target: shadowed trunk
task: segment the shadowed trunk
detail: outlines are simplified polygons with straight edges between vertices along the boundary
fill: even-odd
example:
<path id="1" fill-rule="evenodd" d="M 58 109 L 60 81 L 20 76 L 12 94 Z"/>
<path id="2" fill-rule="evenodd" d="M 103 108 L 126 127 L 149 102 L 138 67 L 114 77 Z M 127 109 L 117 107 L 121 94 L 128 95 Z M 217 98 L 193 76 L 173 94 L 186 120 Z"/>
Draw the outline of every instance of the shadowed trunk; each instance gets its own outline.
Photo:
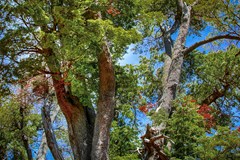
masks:
<path id="1" fill-rule="evenodd" d="M 3 160 L 5 159 L 6 147 L 4 146 L 0 146 L 0 159 Z"/>

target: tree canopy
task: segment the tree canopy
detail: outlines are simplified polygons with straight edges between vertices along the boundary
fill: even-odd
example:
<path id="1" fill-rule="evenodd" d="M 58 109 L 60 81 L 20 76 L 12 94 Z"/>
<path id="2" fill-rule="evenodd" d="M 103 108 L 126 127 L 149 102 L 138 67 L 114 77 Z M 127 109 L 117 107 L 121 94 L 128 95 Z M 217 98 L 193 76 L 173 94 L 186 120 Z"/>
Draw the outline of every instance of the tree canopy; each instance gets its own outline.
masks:
<path id="1" fill-rule="evenodd" d="M 55 159 L 75 159 L 79 160 L 112 159 L 142 159 L 146 160 L 155 159 L 235 159 L 239 158 L 239 110 L 240 96 L 239 92 L 240 60 L 239 42 L 240 38 L 240 9 L 238 1 L 222 0 L 120 0 L 86 0 L 82 1 L 74 0 L 1 0 L 0 5 L 0 138 L 0 159 L 10 158 L 17 159 L 44 159 L 47 153 L 47 145 Z M 130 55 L 135 54 L 139 55 L 139 61 L 136 65 L 132 64 L 122 65 L 120 60 L 128 61 L 126 54 Z"/>

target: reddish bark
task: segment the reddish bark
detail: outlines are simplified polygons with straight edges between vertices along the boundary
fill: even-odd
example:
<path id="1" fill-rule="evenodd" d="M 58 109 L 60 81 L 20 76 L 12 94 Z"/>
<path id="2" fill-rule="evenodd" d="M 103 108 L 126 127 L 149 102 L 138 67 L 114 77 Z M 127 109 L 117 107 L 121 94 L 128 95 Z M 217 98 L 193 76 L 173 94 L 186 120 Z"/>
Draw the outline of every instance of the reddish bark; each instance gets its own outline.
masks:
<path id="1" fill-rule="evenodd" d="M 92 160 L 109 160 L 108 153 L 110 134 L 111 123 L 114 115 L 115 97 L 115 74 L 110 52 L 106 42 L 103 46 L 102 52 L 99 57 L 98 59 L 99 73 L 100 80 L 99 85 L 99 96 L 97 108 L 97 114 L 95 124 L 93 141 L 92 148 Z"/>

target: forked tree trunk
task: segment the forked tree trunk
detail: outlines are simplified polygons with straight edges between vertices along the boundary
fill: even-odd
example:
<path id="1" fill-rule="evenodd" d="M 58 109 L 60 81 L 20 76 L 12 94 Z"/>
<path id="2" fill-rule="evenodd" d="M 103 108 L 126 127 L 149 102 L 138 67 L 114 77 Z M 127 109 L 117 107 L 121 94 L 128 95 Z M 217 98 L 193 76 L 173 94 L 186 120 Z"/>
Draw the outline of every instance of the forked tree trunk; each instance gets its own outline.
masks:
<path id="1" fill-rule="evenodd" d="M 47 60 L 48 67 L 51 73 L 57 73 L 52 75 L 53 81 L 53 85 L 55 90 L 58 103 L 66 119 L 68 126 L 69 139 L 72 150 L 73 151 L 74 159 L 79 160 L 99 160 L 108 160 L 108 150 L 110 134 L 110 129 L 113 116 L 115 101 L 114 99 L 115 95 L 115 78 L 113 65 L 110 52 L 106 41 L 103 45 L 102 50 L 98 57 L 99 77 L 99 97 L 97 107 L 97 117 L 95 114 L 94 109 L 87 106 L 82 105 L 77 97 L 72 95 L 70 91 L 61 76 L 59 71 L 60 65 L 55 59 L 54 53 L 50 49 L 46 49 L 47 53 L 46 62 Z"/>
<path id="2" fill-rule="evenodd" d="M 68 131 L 70 144 L 73 152 L 74 158 L 74 159 L 79 160 L 90 160 L 91 150 L 93 135 L 94 124 L 95 116 L 94 110 L 90 107 L 84 106 L 80 103 L 78 98 L 72 95 L 68 92 L 65 90 L 64 85 L 63 83 L 55 78 L 53 78 L 53 82 L 57 97 L 58 103 L 67 121 L 68 127 Z"/>

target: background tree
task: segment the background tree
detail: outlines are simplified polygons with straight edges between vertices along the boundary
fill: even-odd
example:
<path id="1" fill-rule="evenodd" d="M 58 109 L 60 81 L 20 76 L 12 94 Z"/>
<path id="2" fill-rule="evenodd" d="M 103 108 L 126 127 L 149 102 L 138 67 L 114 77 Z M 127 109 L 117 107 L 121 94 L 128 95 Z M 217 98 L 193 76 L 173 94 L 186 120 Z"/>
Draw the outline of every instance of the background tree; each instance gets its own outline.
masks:
<path id="1" fill-rule="evenodd" d="M 15 159 L 19 158 L 32 160 L 33 158 L 32 152 L 33 152 L 31 145 L 34 141 L 34 139 L 37 135 L 37 129 L 40 125 L 40 116 L 35 112 L 33 107 L 32 102 L 28 96 L 27 98 L 26 92 L 21 92 L 18 96 L 10 95 L 6 97 L 2 97 L 1 100 L 0 114 L 1 116 L 1 141 L 0 145 L 2 150 L 1 151 L 1 157 L 3 159 L 12 157 Z"/>
<path id="2" fill-rule="evenodd" d="M 152 42 L 152 47 L 146 47 L 145 51 L 151 52 L 157 50 L 158 52 L 165 51 L 164 56 L 164 67 L 157 70 L 162 72 L 160 92 L 158 90 L 158 106 L 156 110 L 156 117 L 164 112 L 164 116 L 170 117 L 174 109 L 172 102 L 178 95 L 178 90 L 181 78 L 182 67 L 185 57 L 195 49 L 205 44 L 222 39 L 232 39 L 239 40 L 239 35 L 238 31 L 239 25 L 239 16 L 232 16 L 231 21 L 225 21 L 232 15 L 236 15 L 239 11 L 238 7 L 239 3 L 238 2 L 220 1 L 189 1 L 178 0 L 168 1 L 160 1 L 150 0 L 140 4 L 142 8 L 139 18 L 139 28 L 142 33 L 146 35 L 145 41 L 143 41 L 143 45 Z M 187 37 L 190 37 L 194 35 L 200 36 L 200 34 L 206 27 L 209 23 L 213 29 L 213 31 L 209 37 L 188 46 L 186 44 Z M 158 128 L 161 130 L 165 128 L 165 125 L 161 125 L 162 129 Z"/>

